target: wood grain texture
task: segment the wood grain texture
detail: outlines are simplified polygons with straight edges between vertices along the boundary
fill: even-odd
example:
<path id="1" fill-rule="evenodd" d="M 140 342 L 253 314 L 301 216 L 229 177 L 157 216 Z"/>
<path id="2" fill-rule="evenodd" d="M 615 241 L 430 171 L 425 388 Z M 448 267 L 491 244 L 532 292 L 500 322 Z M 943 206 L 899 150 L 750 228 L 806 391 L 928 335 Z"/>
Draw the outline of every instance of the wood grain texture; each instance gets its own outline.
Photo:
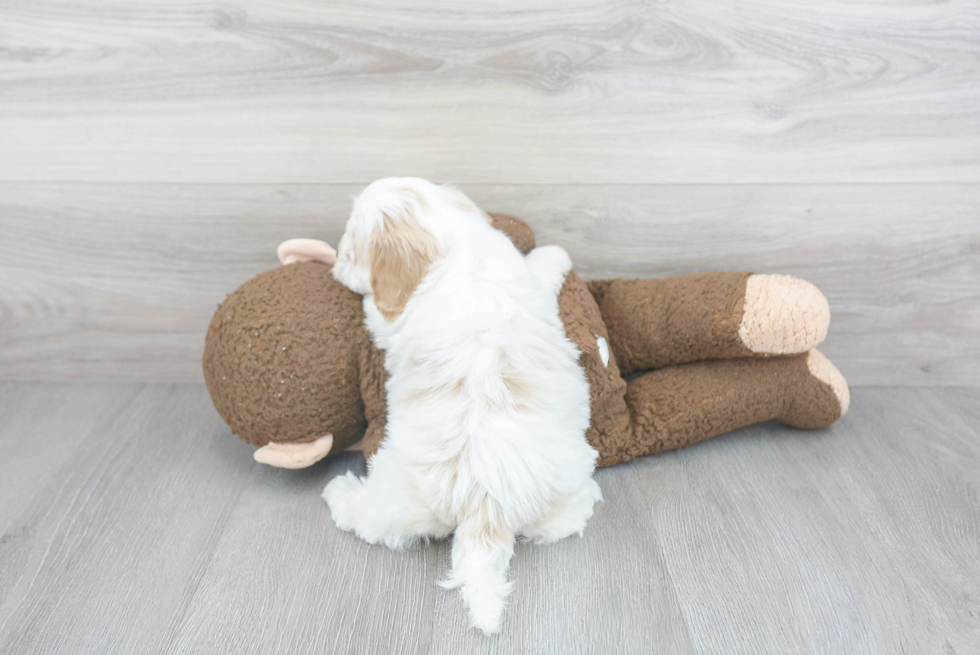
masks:
<path id="1" fill-rule="evenodd" d="M 18 423 L 41 426 L 56 420 L 61 430 L 11 432 L 8 424 L 0 432 L 5 453 L 33 447 L 24 443 L 43 438 L 49 452 L 67 451 L 58 468 L 41 471 L 27 490 L 12 489 L 13 502 L 24 509 L 9 522 L 0 541 L 0 653 L 112 653 L 161 652 L 195 590 L 229 514 L 251 470 L 237 460 L 247 460 L 250 448 L 223 433 L 224 427 L 200 387 L 151 387 L 115 384 L 75 385 L 73 395 L 53 420 L 43 403 L 65 395 L 64 388 L 45 384 L 18 391 L 22 404 L 8 407 Z M 101 414 L 101 421 L 80 439 L 75 434 L 90 413 Z"/>
<path id="2" fill-rule="evenodd" d="M 114 387 L 90 387 L 67 384 L 22 384 L 0 383 L 0 433 L 4 439 L 0 443 L 3 454 L 0 464 L 0 534 L 6 534 L 11 521 L 22 513 L 34 496 L 53 475 L 66 464 L 89 435 L 107 429 L 107 421 L 112 421 L 121 408 L 132 401 L 138 390 L 137 385 L 118 385 Z M 107 397 L 107 388 L 114 390 L 111 399 Z"/>
<path id="3" fill-rule="evenodd" d="M 0 652 L 24 655 L 90 652 L 229 653 L 637 653 L 970 653 L 980 651 L 980 472 L 980 391 L 973 389 L 864 388 L 855 390 L 850 413 L 830 429 L 810 432 L 765 423 L 677 451 L 602 470 L 596 474 L 605 496 L 584 536 L 549 546 L 518 545 L 511 571 L 516 586 L 499 636 L 490 639 L 468 628 L 459 594 L 436 586 L 449 570 L 449 543 L 437 542 L 398 552 L 370 545 L 336 529 L 319 494 L 328 479 L 349 469 L 365 470 L 360 454 L 346 454 L 304 471 L 275 470 L 253 463 L 250 448 L 227 432 L 199 385 L 5 383 L 0 386 L 0 444 L 7 453 L 43 440 L 50 450 L 70 453 L 48 468 L 37 468 L 29 483 L 2 487 L 4 505 L 15 506 L 0 540 Z"/>
<path id="4" fill-rule="evenodd" d="M 815 282 L 829 298 L 833 317 L 830 334 L 822 348 L 853 384 L 980 385 L 980 185 L 720 185 L 614 186 L 464 185 L 481 206 L 522 216 L 536 229 L 539 243 L 565 246 L 583 277 L 650 277 L 719 269 L 742 269 L 793 274 Z M 0 379 L 80 379 L 199 381 L 204 332 L 219 301 L 251 276 L 276 265 L 275 246 L 287 237 L 310 236 L 337 243 L 357 185 L 121 185 L 0 183 L 0 334 Z"/>
<path id="5" fill-rule="evenodd" d="M 441 552 L 435 544 L 398 553 L 385 549 L 376 549 L 330 527 L 329 511 L 319 496 L 327 478 L 353 467 L 363 473 L 365 463 L 360 455 L 347 454 L 315 468 L 294 472 L 254 465 L 253 477 L 232 514 L 223 539 L 215 546 L 209 567 L 194 599 L 188 606 L 170 652 L 191 653 L 367 653 L 378 652 L 421 653 L 430 633 L 432 601 L 439 590 L 435 583 Z M 254 464 L 243 459 L 236 464 L 249 467 Z"/>
<path id="6" fill-rule="evenodd" d="M 359 183 L 397 173 L 470 183 L 744 183 L 980 182 L 980 7 L 972 0 L 781 2 L 777 0 L 674 2 L 515 0 L 463 4 L 445 0 L 323 3 L 312 0 L 199 2 L 93 0 L 85 3 L 46 0 L 0 7 L 3 43 L 0 52 L 0 180 L 274 183 Z"/>
<path id="7" fill-rule="evenodd" d="M 980 647 L 980 514 L 976 500 L 980 470 L 972 464 L 980 455 L 980 432 L 963 419 L 976 412 L 976 393 L 951 395 L 915 389 L 860 389 L 850 413 L 830 431 L 790 433 L 774 423 L 743 430 L 711 443 L 704 453 L 697 447 L 675 452 L 677 466 L 654 457 L 635 462 L 658 525 L 671 527 L 658 531 L 695 642 L 701 652 L 768 652 L 771 641 L 785 638 L 793 645 L 787 652 L 809 653 L 850 652 L 970 652 Z M 710 603 L 700 602 L 706 588 L 722 590 Z"/>

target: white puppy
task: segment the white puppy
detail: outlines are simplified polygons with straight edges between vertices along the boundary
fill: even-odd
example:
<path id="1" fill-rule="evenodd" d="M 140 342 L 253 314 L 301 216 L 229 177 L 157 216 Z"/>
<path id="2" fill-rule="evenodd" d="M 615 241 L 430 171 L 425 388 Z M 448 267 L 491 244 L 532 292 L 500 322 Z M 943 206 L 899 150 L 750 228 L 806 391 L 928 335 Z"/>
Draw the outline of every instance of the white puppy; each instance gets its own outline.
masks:
<path id="1" fill-rule="evenodd" d="M 504 601 L 511 588 L 506 574 L 518 535 L 546 543 L 583 531 L 602 492 L 592 478 L 597 454 L 584 438 L 590 419 L 588 387 L 575 345 L 566 338 L 556 298 L 571 264 L 566 252 L 556 246 L 539 248 L 523 258 L 506 235 L 492 227 L 486 214 L 461 192 L 416 178 L 389 178 L 372 183 L 355 201 L 333 271 L 337 280 L 364 296 L 366 324 L 377 345 L 386 350 L 388 416 L 386 437 L 363 479 L 350 472 L 331 481 L 323 492 L 337 527 L 354 532 L 368 542 L 401 548 L 427 537 L 442 538 L 453 532 L 452 571 L 444 586 L 460 588 L 474 625 L 488 634 L 499 630 Z"/>

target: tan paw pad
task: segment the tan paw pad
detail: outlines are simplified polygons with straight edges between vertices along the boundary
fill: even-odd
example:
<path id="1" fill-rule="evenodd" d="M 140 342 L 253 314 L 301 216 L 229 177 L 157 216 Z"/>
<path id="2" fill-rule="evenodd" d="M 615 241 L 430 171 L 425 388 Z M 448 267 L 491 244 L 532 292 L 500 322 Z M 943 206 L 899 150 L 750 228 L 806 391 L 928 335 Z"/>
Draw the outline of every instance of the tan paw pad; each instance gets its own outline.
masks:
<path id="1" fill-rule="evenodd" d="M 818 350 L 811 350 L 807 357 L 807 367 L 811 375 L 830 386 L 838 400 L 841 410 L 841 416 L 845 415 L 849 407 L 850 399 L 849 388 L 845 379 L 838 369 L 823 355 Z"/>
<path id="2" fill-rule="evenodd" d="M 828 302 L 816 286 L 804 280 L 784 275 L 753 274 L 747 280 L 743 316 L 738 334 L 743 344 L 752 352 L 779 355 L 803 353 L 813 348 L 825 339 L 829 325 L 830 313 Z"/>

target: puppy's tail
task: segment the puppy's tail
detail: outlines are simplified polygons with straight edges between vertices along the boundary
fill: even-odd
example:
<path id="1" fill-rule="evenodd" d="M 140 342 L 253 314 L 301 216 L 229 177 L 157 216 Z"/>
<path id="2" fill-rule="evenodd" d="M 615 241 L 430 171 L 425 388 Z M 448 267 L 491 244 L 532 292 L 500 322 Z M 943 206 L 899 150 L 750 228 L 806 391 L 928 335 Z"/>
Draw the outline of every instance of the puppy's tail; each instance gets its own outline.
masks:
<path id="1" fill-rule="evenodd" d="M 461 522 L 456 529 L 453 537 L 452 558 L 453 567 L 448 580 L 439 583 L 446 588 L 462 587 L 460 591 L 468 608 L 472 625 L 487 634 L 499 632 L 506 595 L 510 593 L 512 585 L 506 578 L 510 560 L 514 552 L 515 534 L 505 524 L 493 501 L 485 500 L 473 514 Z"/>

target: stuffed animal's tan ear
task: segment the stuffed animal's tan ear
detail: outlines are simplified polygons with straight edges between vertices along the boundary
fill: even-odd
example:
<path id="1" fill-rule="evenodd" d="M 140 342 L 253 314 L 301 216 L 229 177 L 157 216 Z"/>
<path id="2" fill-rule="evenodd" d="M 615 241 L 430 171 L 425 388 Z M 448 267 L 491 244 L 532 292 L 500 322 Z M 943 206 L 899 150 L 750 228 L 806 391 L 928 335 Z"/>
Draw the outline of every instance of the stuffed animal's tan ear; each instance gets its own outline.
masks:
<path id="1" fill-rule="evenodd" d="M 277 247 L 277 254 L 282 264 L 309 261 L 317 261 L 331 265 L 335 264 L 337 259 L 337 253 L 328 243 L 319 240 L 302 238 L 286 240 Z"/>
<path id="2" fill-rule="evenodd" d="M 438 246 L 434 236 L 412 220 L 393 220 L 386 216 L 383 227 L 374 231 L 370 240 L 371 256 L 371 283 L 375 304 L 388 322 L 393 321 L 403 310 L 408 300 L 438 255 Z"/>

